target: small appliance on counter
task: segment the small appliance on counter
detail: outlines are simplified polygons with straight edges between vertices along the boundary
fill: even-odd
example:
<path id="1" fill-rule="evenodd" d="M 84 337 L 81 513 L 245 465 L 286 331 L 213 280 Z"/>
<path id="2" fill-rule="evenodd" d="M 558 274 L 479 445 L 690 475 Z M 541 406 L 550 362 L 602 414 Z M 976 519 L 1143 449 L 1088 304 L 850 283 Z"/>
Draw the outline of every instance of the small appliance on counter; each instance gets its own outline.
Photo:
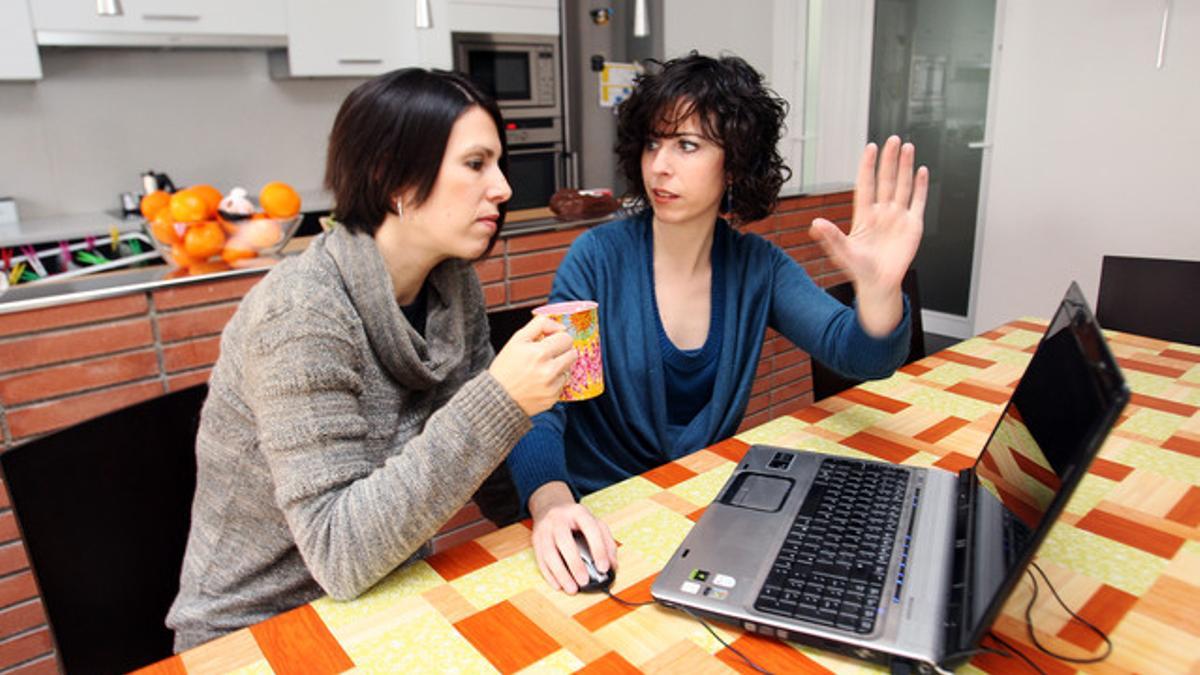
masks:
<path id="1" fill-rule="evenodd" d="M 17 224 L 19 221 L 19 217 L 15 200 L 11 197 L 0 197 L 0 226 Z"/>
<path id="2" fill-rule="evenodd" d="M 176 186 L 166 173 L 156 172 L 151 169 L 141 174 L 142 193 L 125 192 L 120 194 L 120 212 L 123 217 L 135 216 L 140 215 L 140 205 L 142 197 L 156 191 L 163 191 L 169 193 L 177 192 Z"/>
<path id="3" fill-rule="evenodd" d="M 142 174 L 143 194 L 147 194 L 159 190 L 171 193 L 175 192 L 177 189 L 172 180 L 164 173 L 156 172 L 152 169 Z"/>

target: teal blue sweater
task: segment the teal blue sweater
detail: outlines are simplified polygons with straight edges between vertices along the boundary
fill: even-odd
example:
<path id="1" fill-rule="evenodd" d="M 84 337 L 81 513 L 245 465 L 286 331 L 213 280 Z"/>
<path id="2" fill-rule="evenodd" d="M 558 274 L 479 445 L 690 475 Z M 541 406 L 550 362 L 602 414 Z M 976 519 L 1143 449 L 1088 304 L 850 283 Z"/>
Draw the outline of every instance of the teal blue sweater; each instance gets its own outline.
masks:
<path id="1" fill-rule="evenodd" d="M 606 393 L 590 401 L 562 403 L 535 417 L 533 429 L 518 443 L 507 460 L 523 506 L 535 489 L 550 481 L 565 481 L 577 495 L 587 494 L 734 435 L 747 406 L 766 329 L 770 326 L 817 359 L 840 372 L 864 379 L 887 377 L 902 363 L 908 351 L 910 323 L 907 300 L 902 321 L 888 336 L 875 340 L 861 329 L 854 310 L 835 301 L 811 280 L 802 267 L 776 246 L 754 234 L 740 233 L 719 219 L 714 234 L 714 250 L 725 257 L 718 267 L 724 274 L 724 317 L 713 325 L 723 331 L 711 398 L 682 431 L 669 427 L 662 351 L 659 342 L 652 279 L 653 240 L 649 212 L 594 228 L 577 238 L 557 272 L 549 301 L 597 300 Z"/>

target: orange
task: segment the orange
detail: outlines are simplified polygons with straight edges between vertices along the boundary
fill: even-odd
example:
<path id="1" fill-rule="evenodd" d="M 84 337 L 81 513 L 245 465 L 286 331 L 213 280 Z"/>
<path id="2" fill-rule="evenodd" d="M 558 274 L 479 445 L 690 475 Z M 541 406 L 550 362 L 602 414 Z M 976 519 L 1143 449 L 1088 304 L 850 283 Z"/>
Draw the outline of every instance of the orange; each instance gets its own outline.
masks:
<path id="1" fill-rule="evenodd" d="M 218 207 L 222 199 L 222 193 L 210 184 L 202 184 L 186 188 L 190 191 L 200 195 L 204 200 L 208 207 L 208 217 L 213 217 L 217 213 Z"/>
<path id="2" fill-rule="evenodd" d="M 227 244 L 221 252 L 221 257 L 226 263 L 233 264 L 239 260 L 252 258 L 257 255 L 256 251 L 231 244 Z"/>
<path id="3" fill-rule="evenodd" d="M 190 226 L 184 236 L 183 245 L 186 254 L 196 260 L 204 260 L 221 252 L 226 239 L 223 229 L 214 221 L 207 221 Z"/>
<path id="4" fill-rule="evenodd" d="M 172 217 L 179 222 L 195 222 L 205 220 L 208 216 L 208 204 L 200 194 L 187 189 L 172 194 L 170 200 L 170 209 Z"/>
<path id="5" fill-rule="evenodd" d="M 147 220 L 152 220 L 155 215 L 167 207 L 170 201 L 170 195 L 164 191 L 156 190 L 142 197 L 140 204 L 140 210 L 143 216 Z"/>
<path id="6" fill-rule="evenodd" d="M 164 210 L 159 215 L 166 213 L 168 217 L 164 219 L 157 216 L 150 224 L 151 233 L 159 242 L 170 245 L 181 243 L 181 240 L 173 222 L 170 221 L 168 211 Z"/>
<path id="7" fill-rule="evenodd" d="M 269 216 L 275 218 L 290 218 L 299 213 L 301 201 L 299 196 L 291 186 L 282 182 L 276 181 L 269 183 L 262 188 L 259 195 L 259 202 L 264 212 Z"/>
<path id="8" fill-rule="evenodd" d="M 171 252 L 169 257 L 172 262 L 179 267 L 185 268 L 196 263 L 196 261 L 186 253 L 183 244 L 174 244 L 171 248 Z"/>

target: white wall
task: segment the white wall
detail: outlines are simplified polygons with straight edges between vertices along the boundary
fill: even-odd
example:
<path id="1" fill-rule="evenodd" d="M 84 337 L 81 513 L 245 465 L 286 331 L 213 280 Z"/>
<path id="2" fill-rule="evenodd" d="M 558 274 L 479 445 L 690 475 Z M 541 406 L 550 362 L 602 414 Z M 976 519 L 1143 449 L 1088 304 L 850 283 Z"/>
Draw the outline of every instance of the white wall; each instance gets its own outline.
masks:
<path id="1" fill-rule="evenodd" d="M 725 51 L 739 56 L 765 74 L 771 72 L 774 1 L 795 2 L 799 0 L 752 0 L 735 3 L 724 0 L 664 0 L 664 57 L 669 58 L 684 56 L 694 48 L 702 54 L 715 56 Z"/>
<path id="2" fill-rule="evenodd" d="M 1071 279 L 1078 280 L 1090 302 L 1095 302 L 1103 254 L 1200 259 L 1200 42 L 1200 2 L 1173 0 L 1164 69 L 1155 70 L 1163 3 L 1122 0 L 1007 0 L 1002 17 L 1003 45 L 991 135 L 994 142 L 987 191 L 975 328 L 977 333 L 1022 315 L 1049 316 Z M 1195 298 L 1180 298 L 1181 306 L 1199 307 Z"/>
<path id="3" fill-rule="evenodd" d="M 22 221 L 55 215 L 96 212 L 118 207 L 118 193 L 140 191 L 140 173 L 148 169 L 167 172 L 179 185 L 209 181 L 225 191 L 237 183 L 253 190 L 271 180 L 284 180 L 302 191 L 320 189 L 328 134 L 340 102 L 360 79 L 270 80 L 265 51 L 122 49 L 41 49 L 44 79 L 34 83 L 0 82 L 0 196 L 15 196 Z"/>

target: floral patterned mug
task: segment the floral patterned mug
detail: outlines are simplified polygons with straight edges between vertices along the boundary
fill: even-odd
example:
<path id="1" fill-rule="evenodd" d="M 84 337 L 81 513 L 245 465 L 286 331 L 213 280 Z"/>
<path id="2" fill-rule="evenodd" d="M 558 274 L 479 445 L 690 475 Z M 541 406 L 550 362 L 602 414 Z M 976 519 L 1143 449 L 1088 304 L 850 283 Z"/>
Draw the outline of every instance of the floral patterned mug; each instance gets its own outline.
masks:
<path id="1" fill-rule="evenodd" d="M 571 301 L 540 306 L 531 310 L 535 316 L 546 316 L 564 325 L 573 342 L 578 358 L 573 366 L 570 378 L 559 397 L 560 401 L 579 401 L 593 398 L 603 393 L 604 387 L 598 317 L 598 303 L 591 301 Z"/>

